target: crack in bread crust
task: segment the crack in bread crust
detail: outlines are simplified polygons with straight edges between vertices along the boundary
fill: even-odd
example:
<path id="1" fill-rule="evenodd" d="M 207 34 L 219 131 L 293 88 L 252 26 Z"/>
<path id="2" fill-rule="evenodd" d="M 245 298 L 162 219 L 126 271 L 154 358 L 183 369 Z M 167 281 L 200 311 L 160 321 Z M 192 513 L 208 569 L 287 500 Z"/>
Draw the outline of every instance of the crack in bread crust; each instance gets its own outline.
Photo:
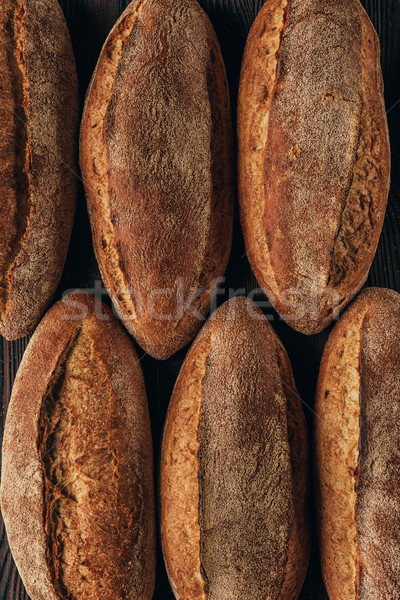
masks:
<path id="1" fill-rule="evenodd" d="M 29 128 L 27 109 L 29 101 L 24 54 L 24 4 L 23 0 L 18 3 L 13 0 L 5 0 L 0 12 L 1 50 L 0 54 L 1 86 L 0 121 L 1 128 L 0 151 L 3 166 L 1 179 L 2 215 L 0 222 L 0 320 L 6 310 L 14 265 L 19 254 L 28 227 L 29 217 L 31 213 L 29 167 L 30 169 Z"/>
<path id="2" fill-rule="evenodd" d="M 242 223 L 252 220 L 252 227 L 244 227 L 247 252 L 258 281 L 262 284 L 264 276 L 258 266 L 258 261 L 253 258 L 257 255 L 262 256 L 269 273 L 268 284 L 274 294 L 278 292 L 273 274 L 263 220 L 256 216 L 264 213 L 265 202 L 263 168 L 265 144 L 268 134 L 269 116 L 277 81 L 279 68 L 279 58 L 288 16 L 289 0 L 272 0 L 264 4 L 250 33 L 245 52 L 242 68 L 239 95 L 239 104 L 242 108 L 238 110 L 239 160 L 239 184 L 241 219 Z M 257 60 L 253 55 L 257 44 Z"/>
<path id="3" fill-rule="evenodd" d="M 129 550 L 127 556 L 123 554 L 135 541 L 134 527 L 141 509 L 132 492 L 129 509 L 121 503 L 120 461 L 115 441 L 119 434 L 114 420 L 115 408 L 108 369 L 96 351 L 91 333 L 90 320 L 86 319 L 68 346 L 51 381 L 41 409 L 38 445 L 44 480 L 44 519 L 47 538 L 47 560 L 55 589 L 61 600 L 102 600 L 126 597 L 119 595 L 124 586 L 122 564 L 131 558 Z M 96 586 L 92 582 L 101 575 Z"/>
<path id="4" fill-rule="evenodd" d="M 356 514 L 357 488 L 360 454 L 359 448 L 360 434 L 360 365 L 362 324 L 366 315 L 363 310 L 349 323 L 330 353 L 324 377 L 317 398 L 316 438 L 317 450 L 317 464 L 319 483 L 320 547 L 324 578 L 329 593 L 333 600 L 357 598 L 358 564 L 358 552 Z M 330 563 L 330 570 L 325 566 Z"/>
<path id="5" fill-rule="evenodd" d="M 88 174 L 85 178 L 85 184 L 91 199 L 89 210 L 92 215 L 91 224 L 95 231 L 94 240 L 101 240 L 96 245 L 96 250 L 100 258 L 99 263 L 103 277 L 112 293 L 130 317 L 136 318 L 136 310 L 134 301 L 128 287 L 121 265 L 115 238 L 115 230 L 111 213 L 109 194 L 107 150 L 104 142 L 107 114 L 112 97 L 115 79 L 125 46 L 138 20 L 143 7 L 147 0 L 138 1 L 136 8 L 127 13 L 120 21 L 107 41 L 102 54 L 102 60 L 97 69 L 88 93 L 93 99 L 90 114 L 86 117 L 88 121 L 88 134 L 82 138 L 86 152 L 89 156 L 85 162 Z M 100 79 L 102 83 L 100 87 L 98 83 Z"/>
<path id="6" fill-rule="evenodd" d="M 199 443 L 198 434 L 201 410 L 203 384 L 211 342 L 211 336 L 207 336 L 197 345 L 188 362 L 179 375 L 171 400 L 164 433 L 161 466 L 161 512 L 163 552 L 170 582 L 176 598 L 182 600 L 206 600 L 204 575 L 201 568 L 200 553 L 200 529 L 199 514 L 200 506 L 199 457 Z"/>
<path id="7" fill-rule="evenodd" d="M 385 189 L 381 183 L 387 181 L 388 174 L 382 161 L 382 156 L 385 151 L 382 136 L 382 125 L 376 117 L 379 107 L 376 95 L 370 91 L 379 86 L 376 75 L 367 59 L 367 53 L 365 49 L 361 53 L 362 65 L 363 99 L 360 123 L 360 138 L 356 154 L 356 160 L 353 171 L 353 180 L 342 215 L 338 234 L 333 251 L 328 285 L 341 288 L 345 292 L 354 288 L 354 279 L 364 280 L 372 259 L 383 223 L 385 203 Z M 375 35 L 364 17 L 362 21 L 363 47 L 371 47 L 376 45 Z M 376 52 L 379 58 L 379 48 Z"/>

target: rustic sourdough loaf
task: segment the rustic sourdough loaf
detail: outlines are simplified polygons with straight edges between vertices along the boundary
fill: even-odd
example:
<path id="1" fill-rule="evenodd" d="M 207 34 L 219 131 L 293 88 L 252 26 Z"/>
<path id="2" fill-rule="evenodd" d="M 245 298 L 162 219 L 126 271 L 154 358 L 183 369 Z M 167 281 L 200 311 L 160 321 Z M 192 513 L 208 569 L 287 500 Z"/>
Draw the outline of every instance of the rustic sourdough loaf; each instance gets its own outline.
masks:
<path id="1" fill-rule="evenodd" d="M 90 600 L 151 600 L 154 586 L 155 540 L 152 452 L 149 418 L 143 376 L 131 341 L 108 309 L 88 295 L 76 292 L 56 304 L 44 318 L 34 334 L 25 353 L 15 381 L 4 431 L 1 491 L 1 508 L 12 553 L 31 600 L 68 600 L 72 598 Z"/>
<path id="2" fill-rule="evenodd" d="M 0 190 L 1 202 L 0 225 L 0 334 L 11 340 L 32 332 L 52 298 L 61 277 L 69 242 L 75 208 L 76 178 L 74 173 L 79 105 L 76 69 L 69 33 L 61 10 L 56 0 L 2 0 L 0 4 Z"/>
<path id="3" fill-rule="evenodd" d="M 224 65 L 216 36 L 207 17 L 195 0 L 134 0 L 125 11 L 111 32 L 103 48 L 88 93 L 82 122 L 80 159 L 84 179 L 95 250 L 103 280 L 120 316 L 128 330 L 148 353 L 157 358 L 165 359 L 190 341 L 200 326 L 215 292 L 215 284 L 226 268 L 231 246 L 232 224 L 232 149 L 229 98 Z"/>
<path id="4" fill-rule="evenodd" d="M 281 343 L 259 309 L 250 301 L 242 297 L 227 302 L 214 313 L 196 338 L 183 364 L 169 406 L 162 444 L 160 487 L 161 507 L 161 537 L 165 561 L 171 585 L 177 600 L 219 599 L 264 600 L 268 598 L 291 600 L 297 598 L 306 573 L 309 550 L 309 537 L 306 506 L 307 472 L 307 446 L 305 421 L 296 390 L 288 357 Z"/>
<path id="5" fill-rule="evenodd" d="M 242 67 L 238 107 L 239 183 L 241 218 L 248 257 L 258 281 L 281 316 L 295 329 L 307 334 L 317 333 L 329 324 L 336 312 L 344 308 L 365 282 L 377 245 L 383 223 L 389 187 L 390 152 L 381 74 L 379 41 L 371 23 L 359 0 L 267 0 L 250 31 Z"/>
<path id="6" fill-rule="evenodd" d="M 398 600 L 400 596 L 400 460 L 399 455 L 400 435 L 397 423 L 400 410 L 400 295 L 391 290 L 371 288 L 362 292 L 335 326 L 324 351 L 317 388 L 315 428 L 315 450 L 318 521 L 322 567 L 325 583 L 331 600 Z"/>

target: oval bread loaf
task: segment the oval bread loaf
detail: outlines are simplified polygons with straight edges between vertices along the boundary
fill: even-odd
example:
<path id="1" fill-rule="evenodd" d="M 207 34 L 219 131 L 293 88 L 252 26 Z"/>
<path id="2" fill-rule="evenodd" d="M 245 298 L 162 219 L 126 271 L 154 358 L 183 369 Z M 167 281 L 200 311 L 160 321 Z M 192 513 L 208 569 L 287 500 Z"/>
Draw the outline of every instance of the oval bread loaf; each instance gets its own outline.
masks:
<path id="1" fill-rule="evenodd" d="M 397 600 L 400 596 L 400 455 L 400 434 L 398 424 L 400 409 L 400 295 L 391 290 L 373 288 L 363 291 L 335 326 L 324 351 L 317 388 L 315 428 L 315 448 L 317 499 L 317 514 L 323 575 L 330 600 Z"/>
<path id="2" fill-rule="evenodd" d="M 155 358 L 165 359 L 191 340 L 209 309 L 219 278 L 224 273 L 230 253 L 232 229 L 232 148 L 229 98 L 225 70 L 217 38 L 207 17 L 195 0 L 133 0 L 111 32 L 103 48 L 88 93 L 82 122 L 80 159 L 84 179 L 95 250 L 104 283 L 125 326 L 143 348 Z"/>
<path id="3" fill-rule="evenodd" d="M 238 108 L 239 182 L 241 218 L 249 260 L 259 283 L 281 316 L 295 329 L 306 334 L 314 334 L 327 327 L 337 312 L 342 310 L 364 284 L 375 253 L 383 223 L 389 189 L 390 151 L 381 73 L 379 40 L 360 0 L 267 0 L 250 31 L 242 67 Z"/>
<path id="4" fill-rule="evenodd" d="M 143 376 L 132 343 L 111 312 L 101 302 L 86 294 L 75 292 L 56 304 L 41 322 L 27 347 L 14 384 L 4 432 L 1 490 L 1 507 L 11 550 L 23 582 L 32 600 L 68 600 L 72 598 L 90 600 L 151 600 L 153 592 L 155 572 L 155 538 L 152 448 L 149 418 Z"/>
<path id="5" fill-rule="evenodd" d="M 78 87 L 74 56 L 68 30 L 61 9 L 56 0 L 2 0 L 0 4 L 0 191 L 1 203 L 0 226 L 0 334 L 10 340 L 21 337 L 33 331 L 51 300 L 60 280 L 66 257 L 73 221 L 77 188 L 75 172 L 77 131 L 79 108 Z"/>
<path id="6" fill-rule="evenodd" d="M 227 302 L 214 313 L 198 335 L 186 358 L 175 386 L 168 411 L 162 445 L 160 491 L 161 499 L 161 537 L 165 561 L 171 585 L 177 600 L 219 599 L 263 600 L 270 598 L 293 600 L 297 598 L 303 583 L 308 563 L 309 539 L 306 505 L 307 475 L 307 444 L 305 420 L 297 394 L 288 357 L 281 343 L 259 309 L 250 301 L 242 297 Z"/>

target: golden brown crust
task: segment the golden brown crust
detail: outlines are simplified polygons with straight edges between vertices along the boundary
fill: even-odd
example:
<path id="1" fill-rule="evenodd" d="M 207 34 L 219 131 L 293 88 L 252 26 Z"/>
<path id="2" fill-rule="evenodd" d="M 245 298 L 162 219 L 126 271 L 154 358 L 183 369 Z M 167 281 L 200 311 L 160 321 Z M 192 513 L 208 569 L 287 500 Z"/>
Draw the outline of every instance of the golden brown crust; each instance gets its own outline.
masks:
<path id="1" fill-rule="evenodd" d="M 143 377 L 131 342 L 108 309 L 88 295 L 76 292 L 56 304 L 39 325 L 26 351 L 15 381 L 4 432 L 1 495 L 2 511 L 13 556 L 28 592 L 33 600 L 65 600 L 70 597 L 133 599 L 151 598 L 154 587 L 155 537 L 151 434 Z"/>
<path id="2" fill-rule="evenodd" d="M 229 257 L 232 231 L 232 149 L 229 98 L 225 71 L 217 39 L 208 18 L 194 0 L 158 2 L 154 0 L 135 0 L 128 7 L 111 32 L 103 48 L 87 97 L 81 131 L 81 165 L 84 177 L 95 250 L 104 282 L 125 325 L 147 352 L 158 358 L 166 358 L 190 341 L 208 310 L 214 292 L 213 281 L 223 275 Z"/>
<path id="3" fill-rule="evenodd" d="M 305 502 L 307 482 L 307 448 L 305 422 L 295 389 L 289 362 L 283 347 L 260 311 L 249 300 L 237 298 L 226 303 L 216 311 L 203 328 L 191 348 L 182 368 L 171 400 L 164 433 L 161 462 L 161 520 L 164 555 L 176 598 L 187 600 L 192 597 L 189 591 L 195 576 L 198 585 L 195 597 L 200 600 L 217 597 L 223 599 L 237 597 L 254 600 L 269 597 L 292 600 L 298 597 L 308 565 L 309 536 Z M 190 532 L 190 543 L 179 553 L 175 545 L 182 530 Z M 179 495 L 179 518 L 172 502 Z M 193 501 L 198 510 L 193 512 Z"/>
<path id="4" fill-rule="evenodd" d="M 360 363 L 361 327 L 364 317 L 364 311 L 360 311 L 350 319 L 346 313 L 334 330 L 326 347 L 321 365 L 316 398 L 315 439 L 316 472 L 317 476 L 317 519 L 319 531 L 321 561 L 325 585 L 331 600 L 356 599 L 357 559 L 357 532 L 355 520 L 356 502 L 357 498 L 355 490 L 358 476 L 360 428 L 360 404 L 359 400 L 360 378 L 359 367 Z"/>
<path id="5" fill-rule="evenodd" d="M 323 574 L 331 600 L 341 600 L 344 596 L 350 600 L 393 600 L 399 597 L 400 563 L 398 559 L 400 510 L 397 496 L 400 486 L 398 448 L 400 441 L 393 423 L 396 417 L 400 387 L 400 343 L 398 334 L 400 318 L 400 296 L 392 290 L 370 288 L 361 293 L 335 327 L 324 351 L 317 388 L 315 425 L 316 434 L 317 513 Z"/>
<path id="6" fill-rule="evenodd" d="M 263 221 L 259 214 L 263 212 L 265 201 L 264 195 L 263 168 L 265 138 L 269 123 L 269 114 L 276 85 L 282 39 L 287 23 L 288 0 L 272 0 L 265 3 L 251 29 L 247 41 L 242 64 L 238 102 L 238 176 L 241 222 L 246 244 L 246 251 L 253 270 L 259 282 L 263 281 L 261 265 L 268 265 L 268 270 L 271 274 L 269 285 L 272 295 L 277 296 L 277 289 L 273 279 Z"/>
<path id="7" fill-rule="evenodd" d="M 62 11 L 56 0 L 5 0 L 0 7 L 1 58 L 0 159 L 2 164 L 1 193 L 6 203 L 0 221 L 0 333 L 8 339 L 17 339 L 33 330 L 51 299 L 59 282 L 66 257 L 74 214 L 76 193 L 75 152 L 79 104 L 75 62 L 69 35 Z"/>
<path id="8" fill-rule="evenodd" d="M 292 327 L 306 334 L 317 333 L 330 323 L 335 313 L 347 304 L 364 283 L 374 255 L 383 223 L 389 187 L 390 155 L 377 36 L 359 0 L 330 3 L 311 0 L 270 0 L 261 9 L 248 38 L 242 69 L 238 113 L 240 209 L 248 256 L 257 279 L 280 314 Z"/>
<path id="9" fill-rule="evenodd" d="M 199 427 L 203 384 L 211 341 L 209 334 L 193 346 L 190 352 L 190 359 L 185 361 L 175 386 L 168 410 L 163 436 L 160 478 L 161 502 L 161 539 L 165 561 L 171 587 L 176 597 L 185 600 L 205 600 L 205 583 L 201 572 L 200 551 L 199 500 L 200 495 L 199 484 L 199 448 L 198 431 Z"/>

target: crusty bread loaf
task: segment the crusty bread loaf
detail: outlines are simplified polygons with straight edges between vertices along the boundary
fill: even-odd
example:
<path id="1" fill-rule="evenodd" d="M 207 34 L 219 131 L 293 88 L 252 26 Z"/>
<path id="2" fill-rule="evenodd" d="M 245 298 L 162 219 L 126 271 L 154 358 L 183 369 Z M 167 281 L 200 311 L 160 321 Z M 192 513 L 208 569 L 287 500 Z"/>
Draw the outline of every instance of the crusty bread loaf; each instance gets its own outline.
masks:
<path id="1" fill-rule="evenodd" d="M 379 41 L 371 23 L 359 0 L 267 0 L 250 31 L 242 67 L 238 109 L 239 187 L 241 218 L 249 260 L 259 283 L 281 316 L 295 329 L 307 335 L 323 330 L 355 295 L 366 280 L 382 228 L 389 188 L 390 152 L 381 74 Z"/>
<path id="2" fill-rule="evenodd" d="M 317 514 L 323 575 L 330 600 L 398 600 L 400 596 L 400 459 L 399 455 L 400 437 L 397 419 L 400 409 L 400 295 L 391 290 L 371 288 L 363 291 L 336 325 L 324 351 L 318 383 L 316 400 L 315 437 L 317 504 Z"/>
<path id="3" fill-rule="evenodd" d="M 309 537 L 306 506 L 307 472 L 307 446 L 305 421 L 296 390 L 288 357 L 281 343 L 259 309 L 249 299 L 237 298 L 225 303 L 215 312 L 200 332 L 187 355 L 176 384 L 168 411 L 162 446 L 160 487 L 161 507 L 161 536 L 165 561 L 171 585 L 177 600 L 203 600 L 207 598 L 253 600 L 277 599 L 290 600 L 297 598 L 306 573 L 309 551 Z"/>
<path id="4" fill-rule="evenodd" d="M 61 277 L 69 243 L 75 207 L 76 191 L 75 161 L 79 104 L 75 63 L 69 35 L 62 11 L 56 0 L 2 0 L 0 4 L 0 182 L 1 209 L 0 216 L 0 334 L 11 340 L 32 332 L 52 298 Z"/>
<path id="5" fill-rule="evenodd" d="M 224 273 L 230 253 L 232 230 L 232 151 L 229 97 L 224 65 L 216 36 L 207 17 L 195 0 L 134 0 L 125 11 L 111 32 L 103 48 L 87 96 L 81 131 L 81 165 L 84 178 L 95 251 L 105 285 L 124 324 L 146 351 L 156 358 L 165 359 L 191 340 L 209 309 L 217 279 Z"/>
<path id="6" fill-rule="evenodd" d="M 72 598 L 90 600 L 150 600 L 154 589 L 155 543 L 152 449 L 149 419 L 143 376 L 132 343 L 109 309 L 86 294 L 75 292 L 56 304 L 45 317 L 35 332 L 24 355 L 14 385 L 4 432 L 1 491 L 1 507 L 10 546 L 21 577 L 32 600 L 68 600 Z"/>

